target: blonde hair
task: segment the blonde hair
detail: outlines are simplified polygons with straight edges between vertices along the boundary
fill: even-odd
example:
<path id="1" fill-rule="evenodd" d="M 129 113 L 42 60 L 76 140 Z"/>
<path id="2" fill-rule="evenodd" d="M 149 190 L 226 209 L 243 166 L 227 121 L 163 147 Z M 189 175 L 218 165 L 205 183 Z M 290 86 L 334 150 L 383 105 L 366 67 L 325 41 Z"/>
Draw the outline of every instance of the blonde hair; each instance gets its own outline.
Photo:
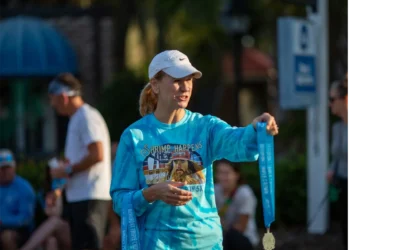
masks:
<path id="1" fill-rule="evenodd" d="M 139 110 L 140 114 L 142 117 L 148 114 L 152 113 L 156 110 L 158 99 L 157 95 L 154 93 L 150 82 L 145 85 L 145 86 L 142 90 L 140 95 L 139 102 Z M 155 79 L 160 80 L 162 79 L 165 74 L 163 71 L 159 71 L 154 77 Z"/>

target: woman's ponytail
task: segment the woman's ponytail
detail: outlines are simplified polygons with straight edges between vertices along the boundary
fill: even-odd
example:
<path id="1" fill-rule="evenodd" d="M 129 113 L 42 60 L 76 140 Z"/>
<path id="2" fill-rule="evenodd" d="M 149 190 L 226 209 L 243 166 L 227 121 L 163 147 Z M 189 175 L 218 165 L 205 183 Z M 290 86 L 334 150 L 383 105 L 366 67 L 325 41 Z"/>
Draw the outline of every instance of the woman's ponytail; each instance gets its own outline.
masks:
<path id="1" fill-rule="evenodd" d="M 139 104 L 139 111 L 141 116 L 145 116 L 146 115 L 154 112 L 157 106 L 157 97 L 153 91 L 151 85 L 149 81 L 142 90 L 140 95 Z"/>

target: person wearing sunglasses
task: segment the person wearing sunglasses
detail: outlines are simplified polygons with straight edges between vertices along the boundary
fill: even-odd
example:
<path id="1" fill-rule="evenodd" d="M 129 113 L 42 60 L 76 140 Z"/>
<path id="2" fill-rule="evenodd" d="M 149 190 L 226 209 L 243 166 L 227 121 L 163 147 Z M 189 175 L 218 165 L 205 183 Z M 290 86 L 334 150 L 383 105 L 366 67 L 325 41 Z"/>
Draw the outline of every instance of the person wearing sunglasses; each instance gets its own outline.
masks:
<path id="1" fill-rule="evenodd" d="M 344 249 L 347 249 L 348 227 L 348 82 L 347 77 L 343 80 L 334 82 L 331 86 L 329 94 L 330 108 L 332 113 L 340 118 L 340 121 L 335 123 L 332 128 L 332 139 L 331 146 L 332 162 L 328 171 L 327 180 L 339 190 L 339 198 L 338 198 L 340 213 L 340 219 Z"/>

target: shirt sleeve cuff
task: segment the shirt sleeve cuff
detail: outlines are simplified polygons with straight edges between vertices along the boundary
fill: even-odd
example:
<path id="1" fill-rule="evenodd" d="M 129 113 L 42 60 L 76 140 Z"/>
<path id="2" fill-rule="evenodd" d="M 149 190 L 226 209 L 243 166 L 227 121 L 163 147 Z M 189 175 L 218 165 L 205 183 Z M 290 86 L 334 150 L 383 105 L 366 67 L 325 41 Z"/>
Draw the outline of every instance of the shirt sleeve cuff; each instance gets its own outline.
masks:
<path id="1" fill-rule="evenodd" d="M 256 130 L 252 124 L 250 124 L 245 127 L 245 138 L 248 138 L 248 141 L 251 143 L 257 144 L 257 134 Z"/>
<path id="2" fill-rule="evenodd" d="M 154 203 L 151 203 L 146 200 L 143 195 L 143 190 L 145 189 L 143 189 L 136 191 L 133 195 L 132 200 L 133 204 L 135 204 L 137 215 L 141 215 L 145 212 L 147 208 L 153 204 Z"/>

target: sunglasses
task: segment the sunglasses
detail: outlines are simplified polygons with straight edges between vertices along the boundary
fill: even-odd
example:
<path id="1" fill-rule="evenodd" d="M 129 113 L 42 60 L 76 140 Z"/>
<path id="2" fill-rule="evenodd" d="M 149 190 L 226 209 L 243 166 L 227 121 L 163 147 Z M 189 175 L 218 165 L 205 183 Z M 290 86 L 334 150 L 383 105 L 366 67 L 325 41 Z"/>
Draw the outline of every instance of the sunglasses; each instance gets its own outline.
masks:
<path id="1" fill-rule="evenodd" d="M 336 100 L 341 98 L 338 97 L 329 97 L 329 102 L 332 103 Z"/>

